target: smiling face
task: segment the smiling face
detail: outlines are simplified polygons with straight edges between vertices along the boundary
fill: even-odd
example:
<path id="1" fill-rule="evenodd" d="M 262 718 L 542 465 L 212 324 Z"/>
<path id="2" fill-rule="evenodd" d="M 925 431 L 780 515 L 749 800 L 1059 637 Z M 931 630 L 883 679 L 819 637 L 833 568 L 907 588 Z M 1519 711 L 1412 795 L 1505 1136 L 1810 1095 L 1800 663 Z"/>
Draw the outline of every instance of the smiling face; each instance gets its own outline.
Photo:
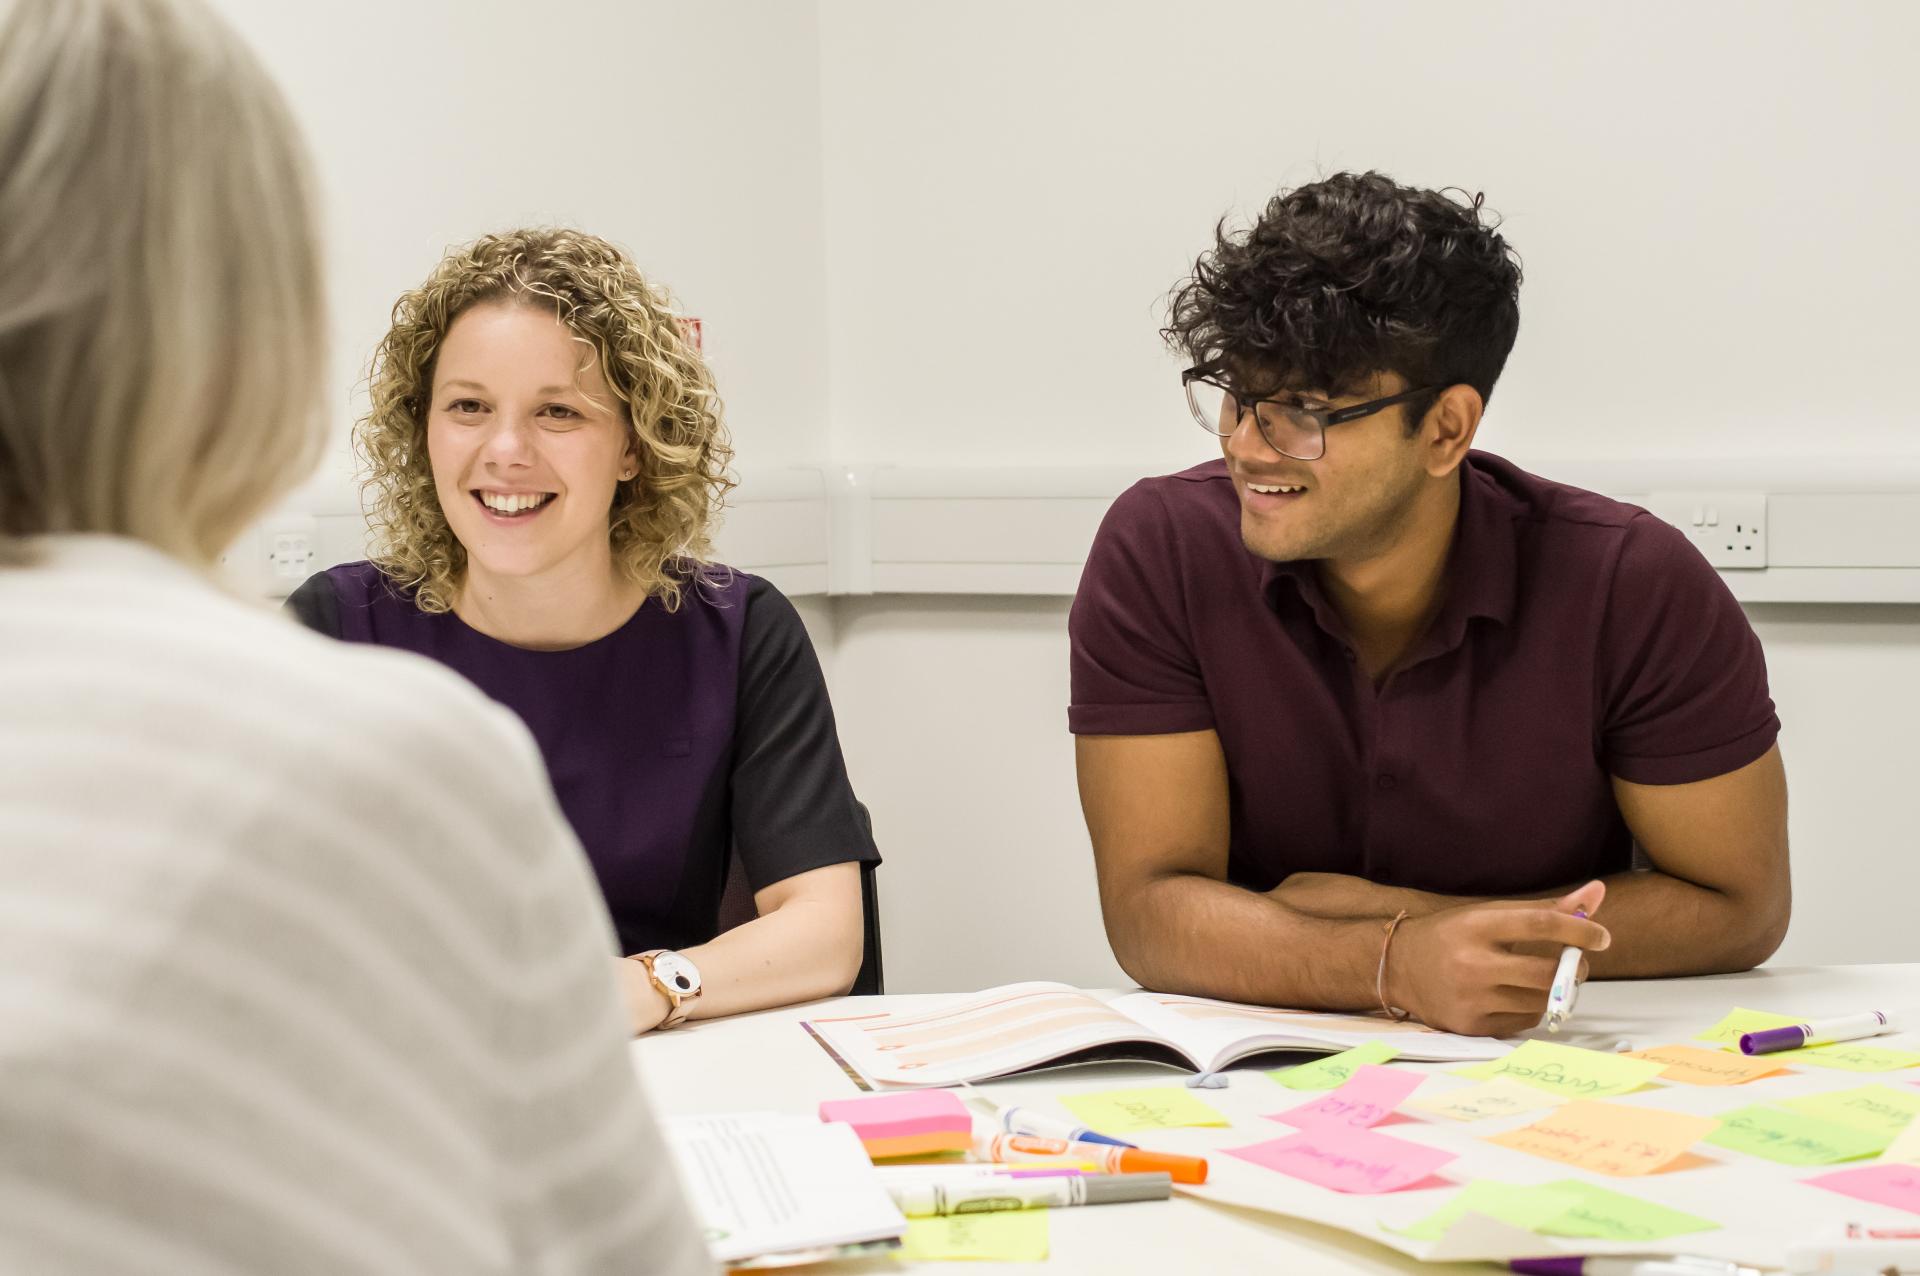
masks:
<path id="1" fill-rule="evenodd" d="M 610 513 L 618 483 L 636 473 L 632 433 L 623 403 L 609 389 L 590 346 L 578 339 L 548 307 L 486 302 L 461 314 L 450 327 L 438 350 L 427 422 L 427 446 L 437 495 L 450 528 L 467 553 L 469 584 L 476 575 L 527 578 L 550 574 L 611 572 Z"/>
<path id="2" fill-rule="evenodd" d="M 1220 443 L 1242 509 L 1241 534 L 1247 550 L 1274 563 L 1314 559 L 1355 560 L 1376 557 L 1392 547 L 1403 531 L 1427 475 L 1421 435 L 1408 436 L 1403 404 L 1325 430 L 1325 454 L 1316 461 L 1298 461 L 1276 452 L 1261 435 L 1249 411 Z M 1398 393 L 1409 387 L 1398 374 L 1379 374 L 1347 395 L 1299 394 L 1302 405 L 1317 408 L 1347 406 Z"/>

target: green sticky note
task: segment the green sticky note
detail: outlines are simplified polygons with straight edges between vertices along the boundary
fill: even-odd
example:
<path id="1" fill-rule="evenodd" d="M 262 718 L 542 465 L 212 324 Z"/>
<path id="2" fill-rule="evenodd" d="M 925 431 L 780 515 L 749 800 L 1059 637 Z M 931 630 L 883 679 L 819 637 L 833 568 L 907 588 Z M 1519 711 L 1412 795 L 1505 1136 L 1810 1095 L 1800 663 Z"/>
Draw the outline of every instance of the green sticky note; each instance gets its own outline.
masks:
<path id="1" fill-rule="evenodd" d="M 1394 1047 L 1383 1042 L 1368 1042 L 1359 1046 L 1291 1068 L 1269 1071 L 1267 1075 L 1284 1086 L 1301 1091 L 1320 1091 L 1334 1089 L 1345 1083 L 1359 1066 L 1385 1064 L 1399 1054 Z"/>
<path id="2" fill-rule="evenodd" d="M 902 1257 L 910 1261 L 948 1261 L 965 1260 L 1011 1262 L 1041 1262 L 1049 1256 L 1047 1211 L 1043 1209 L 1020 1209 L 910 1219 L 903 1241 Z"/>
<path id="3" fill-rule="evenodd" d="M 1920 1089 L 1904 1091 L 1881 1085 L 1868 1085 L 1850 1089 L 1819 1094 L 1784 1101 L 1780 1106 L 1820 1118 L 1891 1136 L 1899 1134 L 1920 1112 Z"/>
<path id="4" fill-rule="evenodd" d="M 1735 1007 L 1718 1024 L 1695 1036 L 1695 1040 L 1710 1041 L 1737 1047 L 1739 1037 L 1747 1033 L 1765 1029 L 1788 1026 L 1803 1022 L 1790 1016 Z"/>
<path id="5" fill-rule="evenodd" d="M 1819 1165 L 1877 1155 L 1889 1145 L 1892 1136 L 1791 1110 L 1755 1105 L 1722 1114 L 1722 1124 L 1706 1141 L 1716 1145 L 1789 1165 Z"/>
<path id="6" fill-rule="evenodd" d="M 1611 1191 L 1576 1180 L 1564 1180 L 1545 1185 L 1542 1190 L 1550 1190 L 1573 1198 L 1573 1204 L 1535 1230 L 1552 1236 L 1618 1241 L 1651 1242 L 1681 1235 L 1721 1228 L 1719 1223 L 1618 1192 Z"/>
<path id="7" fill-rule="evenodd" d="M 1439 1210 L 1400 1232 L 1415 1240 L 1437 1240 L 1467 1211 L 1486 1215 L 1538 1234 L 1572 1238 L 1648 1242 L 1721 1227 L 1718 1223 L 1621 1193 L 1598 1188 L 1574 1179 L 1541 1185 L 1519 1186 L 1478 1179 L 1470 1183 Z"/>
<path id="8" fill-rule="evenodd" d="M 1138 1130 L 1189 1127 L 1225 1127 L 1230 1123 L 1223 1115 L 1193 1096 L 1193 1092 L 1183 1087 L 1156 1087 L 1138 1089 L 1116 1090 L 1064 1097 L 1061 1101 L 1086 1127 L 1099 1132 L 1113 1134 Z"/>
<path id="9" fill-rule="evenodd" d="M 1567 1211 L 1578 1199 L 1572 1195 L 1539 1187 L 1509 1185 L 1488 1180 L 1473 1180 L 1436 1212 L 1405 1228 L 1393 1229 L 1414 1240 L 1438 1240 L 1467 1212 L 1486 1215 L 1520 1228 L 1539 1233 L 1543 1225 Z"/>
<path id="10" fill-rule="evenodd" d="M 1859 1072 L 1874 1072 L 1891 1071 L 1920 1066 L 1920 1054 L 1854 1043 L 1836 1043 L 1783 1052 L 1768 1058 L 1777 1058 L 1784 1062 Z"/>
<path id="11" fill-rule="evenodd" d="M 1658 1077 L 1666 1066 L 1661 1063 L 1532 1039 L 1502 1058 L 1459 1070 L 1459 1075 L 1483 1079 L 1503 1076 L 1547 1092 L 1573 1098 L 1595 1098 L 1623 1094 L 1636 1089 Z"/>

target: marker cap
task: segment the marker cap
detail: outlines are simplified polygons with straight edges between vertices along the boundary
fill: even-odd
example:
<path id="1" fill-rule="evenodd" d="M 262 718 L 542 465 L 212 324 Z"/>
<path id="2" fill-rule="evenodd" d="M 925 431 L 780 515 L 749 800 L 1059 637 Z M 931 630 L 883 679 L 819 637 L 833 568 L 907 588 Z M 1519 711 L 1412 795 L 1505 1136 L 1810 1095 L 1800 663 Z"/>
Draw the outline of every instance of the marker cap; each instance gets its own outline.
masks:
<path id="1" fill-rule="evenodd" d="M 1189 1184 L 1204 1184 L 1209 1170 L 1206 1160 L 1201 1158 L 1135 1149 L 1122 1149 L 1119 1154 L 1119 1167 L 1125 1173 L 1143 1172 L 1148 1173 L 1159 1172 L 1168 1174 L 1174 1182 Z"/>
<path id="2" fill-rule="evenodd" d="M 1093 1176 L 1084 1179 L 1087 1204 L 1118 1203 L 1135 1201 L 1168 1199 L 1171 1194 L 1172 1179 L 1168 1173 L 1126 1173 L 1117 1175 Z"/>

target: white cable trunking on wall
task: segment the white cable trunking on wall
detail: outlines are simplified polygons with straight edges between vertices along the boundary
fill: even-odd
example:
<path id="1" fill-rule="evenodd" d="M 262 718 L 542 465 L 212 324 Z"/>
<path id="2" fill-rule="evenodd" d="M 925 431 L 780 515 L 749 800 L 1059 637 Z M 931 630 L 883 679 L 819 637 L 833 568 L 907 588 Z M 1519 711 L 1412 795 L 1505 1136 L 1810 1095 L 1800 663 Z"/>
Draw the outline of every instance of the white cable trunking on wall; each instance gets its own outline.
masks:
<path id="1" fill-rule="evenodd" d="M 850 465 L 743 472 L 715 541 L 721 560 L 762 575 L 792 595 L 914 594 L 1064 596 L 1073 592 L 1095 530 L 1111 501 L 1141 475 L 1117 468 L 929 468 Z M 1740 601 L 1756 603 L 1920 603 L 1920 457 L 1800 460 L 1790 458 L 1550 463 L 1538 467 L 1553 477 L 1646 507 L 1684 530 L 1709 554 Z M 364 526 L 352 491 L 310 487 L 275 517 L 261 521 L 228 557 L 239 566 L 259 560 L 251 579 L 268 596 L 284 595 L 291 586 L 271 562 L 278 524 L 312 528 L 316 567 L 364 555 Z"/>

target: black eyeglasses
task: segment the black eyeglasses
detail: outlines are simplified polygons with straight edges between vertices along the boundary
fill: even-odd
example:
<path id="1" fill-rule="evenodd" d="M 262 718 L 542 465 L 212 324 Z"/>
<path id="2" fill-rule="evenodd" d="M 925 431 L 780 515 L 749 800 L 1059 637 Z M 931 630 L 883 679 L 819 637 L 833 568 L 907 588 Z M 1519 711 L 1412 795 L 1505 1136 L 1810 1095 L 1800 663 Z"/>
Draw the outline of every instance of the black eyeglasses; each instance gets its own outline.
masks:
<path id="1" fill-rule="evenodd" d="M 1224 370 L 1214 365 L 1200 365 L 1182 372 L 1182 382 L 1192 414 L 1200 427 L 1219 438 L 1233 435 L 1249 405 L 1262 438 L 1277 452 L 1292 459 L 1311 461 L 1323 458 L 1325 451 L 1325 430 L 1443 388 L 1439 385 L 1424 386 L 1360 404 L 1334 408 L 1306 408 L 1296 398 L 1262 395 L 1246 401 L 1233 389 L 1217 380 Z"/>

